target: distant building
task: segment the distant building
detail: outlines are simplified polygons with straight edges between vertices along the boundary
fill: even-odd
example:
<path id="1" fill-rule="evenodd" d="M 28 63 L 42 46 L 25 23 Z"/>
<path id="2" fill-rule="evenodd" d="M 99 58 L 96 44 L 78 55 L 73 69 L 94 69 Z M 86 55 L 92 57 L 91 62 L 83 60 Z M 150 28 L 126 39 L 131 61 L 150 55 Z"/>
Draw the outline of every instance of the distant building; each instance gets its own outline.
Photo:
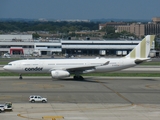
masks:
<path id="1" fill-rule="evenodd" d="M 133 23 L 129 25 L 121 25 L 117 27 L 117 32 L 119 32 L 126 31 L 134 34 L 138 37 L 141 38 L 146 35 L 151 34 L 157 35 L 160 36 L 160 18 L 152 18 L 153 22 L 150 22 L 146 24 L 143 24 L 139 22 L 140 23 Z"/>
<path id="2" fill-rule="evenodd" d="M 104 24 L 99 24 L 99 30 L 100 30 L 105 27 L 110 26 L 117 28 L 117 26 L 123 25 L 127 25 L 127 23 L 123 22 L 108 22 Z"/>
<path id="3" fill-rule="evenodd" d="M 119 26 L 117 28 L 117 32 L 123 32 L 124 31 L 129 32 L 134 34 L 138 37 L 140 38 L 145 35 L 145 24 L 137 23 L 133 23 L 129 25 L 125 25 Z"/>
<path id="4" fill-rule="evenodd" d="M 152 18 L 153 23 L 156 24 L 160 24 L 160 17 L 156 17 Z"/>
<path id="5" fill-rule="evenodd" d="M 160 23 L 157 24 L 153 23 L 148 23 L 150 24 L 146 24 L 145 27 L 145 35 L 152 34 L 156 34 L 154 35 L 160 36 Z"/>

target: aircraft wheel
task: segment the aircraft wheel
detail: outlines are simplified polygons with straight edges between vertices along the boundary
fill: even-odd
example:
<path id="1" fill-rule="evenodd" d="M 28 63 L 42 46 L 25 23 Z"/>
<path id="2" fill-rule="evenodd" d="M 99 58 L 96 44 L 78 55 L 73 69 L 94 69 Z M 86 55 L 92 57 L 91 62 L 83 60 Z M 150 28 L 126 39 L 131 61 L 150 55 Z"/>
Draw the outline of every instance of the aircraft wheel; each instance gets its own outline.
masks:
<path id="1" fill-rule="evenodd" d="M 79 76 L 79 80 L 83 80 L 84 78 L 81 76 Z"/>
<path id="2" fill-rule="evenodd" d="M 75 79 L 73 80 L 77 80 L 77 76 L 72 77 Z"/>
<path id="3" fill-rule="evenodd" d="M 42 103 L 46 103 L 46 101 L 44 100 L 42 100 Z"/>
<path id="4" fill-rule="evenodd" d="M 30 101 L 33 103 L 36 101 L 34 100 Z"/>
<path id="5" fill-rule="evenodd" d="M 23 79 L 22 75 L 20 73 L 19 79 Z"/>
<path id="6" fill-rule="evenodd" d="M 74 76 L 74 80 L 82 80 L 85 79 L 81 76 Z"/>

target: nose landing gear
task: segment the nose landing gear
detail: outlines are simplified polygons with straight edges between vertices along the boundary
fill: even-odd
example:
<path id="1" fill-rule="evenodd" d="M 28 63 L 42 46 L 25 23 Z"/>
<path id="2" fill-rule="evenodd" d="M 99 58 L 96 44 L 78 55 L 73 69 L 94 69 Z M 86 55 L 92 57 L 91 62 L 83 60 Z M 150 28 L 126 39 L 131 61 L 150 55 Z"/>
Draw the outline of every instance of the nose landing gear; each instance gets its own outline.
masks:
<path id="1" fill-rule="evenodd" d="M 84 78 L 80 75 L 76 75 L 72 78 L 74 78 L 74 80 L 84 80 Z"/>
<path id="2" fill-rule="evenodd" d="M 23 79 L 22 74 L 20 74 L 19 79 Z"/>

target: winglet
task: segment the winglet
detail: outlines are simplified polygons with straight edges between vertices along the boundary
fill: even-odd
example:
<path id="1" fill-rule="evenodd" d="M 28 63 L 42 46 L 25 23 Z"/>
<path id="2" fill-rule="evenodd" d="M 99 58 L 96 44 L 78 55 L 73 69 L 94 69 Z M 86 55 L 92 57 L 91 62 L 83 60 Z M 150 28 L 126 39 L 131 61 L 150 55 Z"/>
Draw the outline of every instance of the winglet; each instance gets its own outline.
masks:
<path id="1" fill-rule="evenodd" d="M 149 53 L 152 45 L 153 40 L 154 42 L 155 35 L 147 35 L 133 50 L 126 56 L 124 57 L 127 58 L 148 58 Z"/>

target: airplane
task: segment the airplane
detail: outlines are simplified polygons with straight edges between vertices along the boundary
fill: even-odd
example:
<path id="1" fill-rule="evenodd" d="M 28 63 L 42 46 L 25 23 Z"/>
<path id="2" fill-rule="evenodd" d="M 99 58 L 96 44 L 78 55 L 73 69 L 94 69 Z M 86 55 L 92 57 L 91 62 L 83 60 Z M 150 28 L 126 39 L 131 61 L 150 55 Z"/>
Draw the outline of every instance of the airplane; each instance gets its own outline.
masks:
<path id="1" fill-rule="evenodd" d="M 111 72 L 120 70 L 128 68 L 133 67 L 145 61 L 151 60 L 150 59 L 148 56 L 153 42 L 155 37 L 155 35 L 147 35 L 129 54 L 123 57 L 119 58 L 106 58 L 78 59 L 33 59 L 19 60 L 8 63 L 8 65 L 5 65 L 3 68 L 8 71 L 18 73 L 20 74 L 19 79 L 23 79 L 22 76 L 23 73 L 51 73 L 52 78 L 55 79 L 61 79 L 67 77 L 68 77 L 72 74 L 74 74 L 73 78 L 76 80 L 84 79 L 83 78 L 81 75 L 81 74 L 94 72 Z"/>

